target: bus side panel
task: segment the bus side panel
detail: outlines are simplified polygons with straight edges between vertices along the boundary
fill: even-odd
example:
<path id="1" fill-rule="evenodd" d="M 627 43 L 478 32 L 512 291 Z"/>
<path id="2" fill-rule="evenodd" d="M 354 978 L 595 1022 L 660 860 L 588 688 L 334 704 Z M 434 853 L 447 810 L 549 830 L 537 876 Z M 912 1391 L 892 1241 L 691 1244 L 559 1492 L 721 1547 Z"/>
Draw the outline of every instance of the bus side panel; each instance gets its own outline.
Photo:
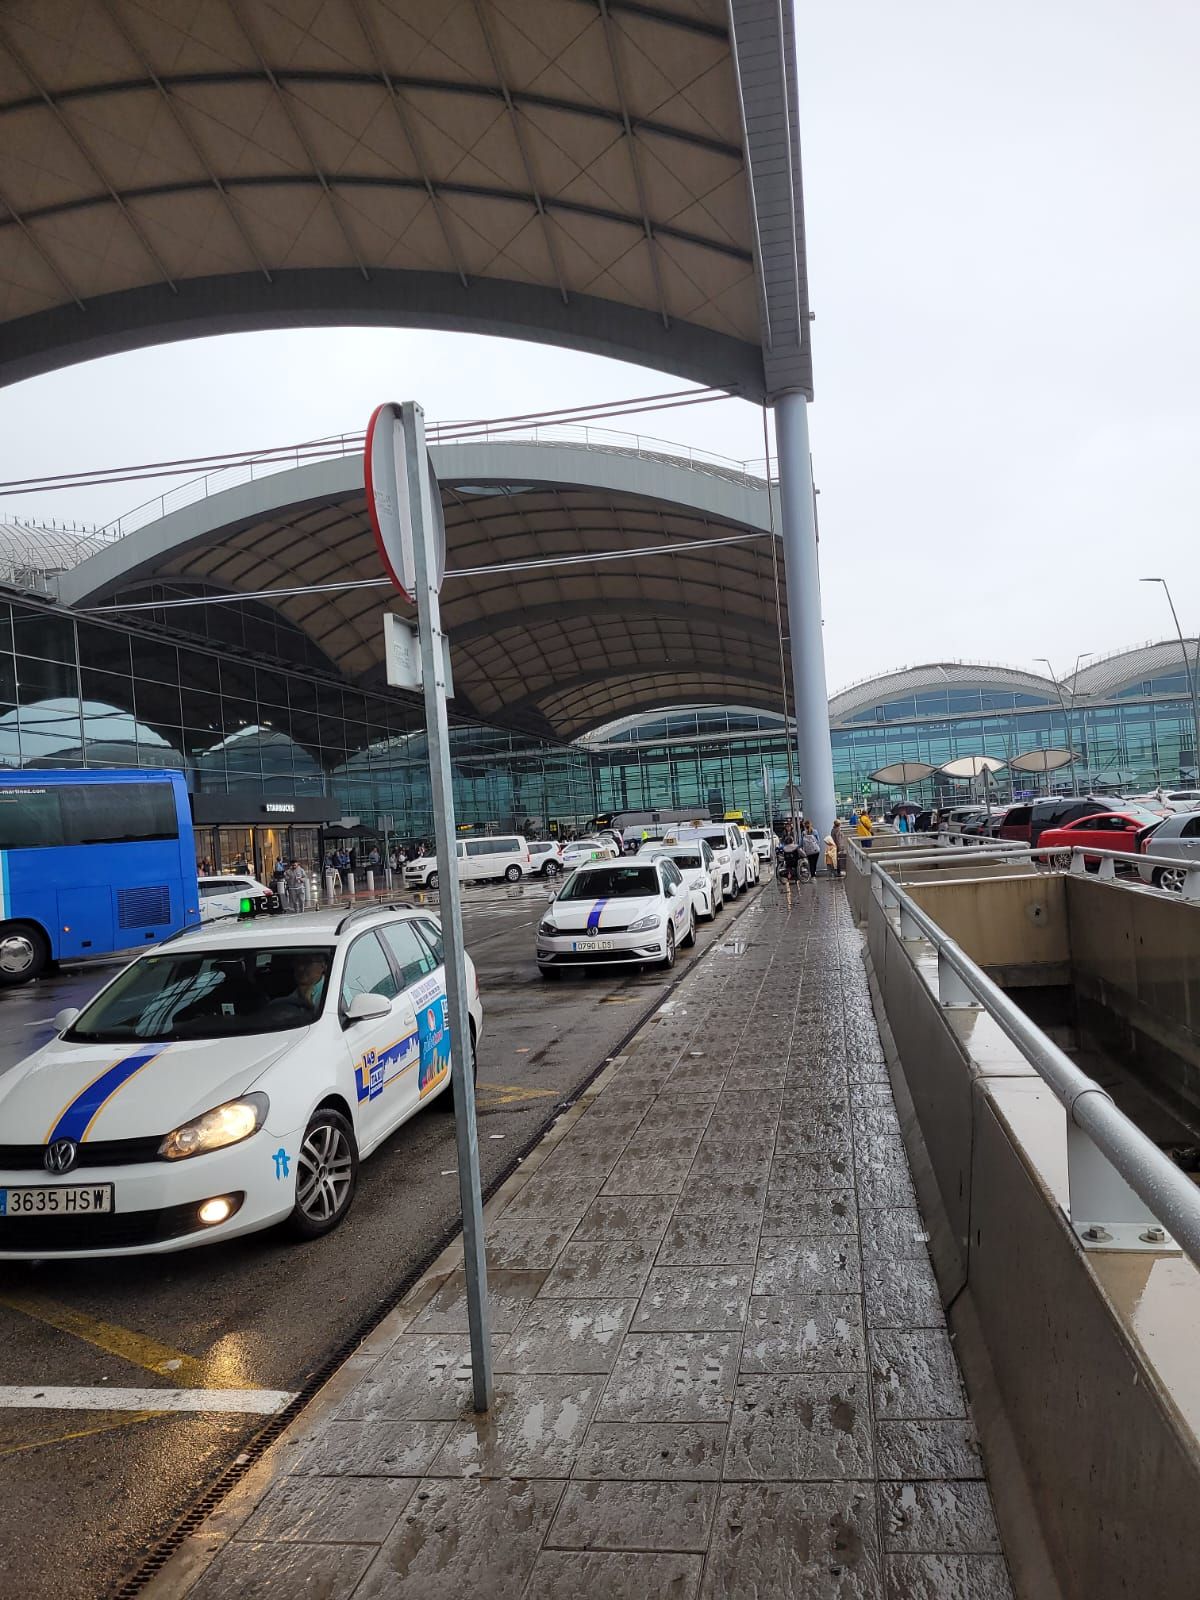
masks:
<path id="1" fill-rule="evenodd" d="M 0 916 L 32 922 L 41 927 L 49 940 L 52 958 L 58 958 L 60 936 L 54 885 L 30 869 L 29 853 L 21 851 L 0 851 L 3 890 L 0 907 Z"/>
<path id="2" fill-rule="evenodd" d="M 62 888 L 57 893 L 58 918 L 56 958 L 68 958 L 74 956 L 106 953 L 114 949 L 113 900 L 111 887 L 105 885 Z"/>
<path id="3" fill-rule="evenodd" d="M 200 914 L 196 852 L 190 800 L 183 775 L 177 774 L 172 778 L 178 819 L 179 879 L 182 895 L 182 905 L 172 908 L 176 915 L 175 929 L 188 926 L 200 926 Z"/>

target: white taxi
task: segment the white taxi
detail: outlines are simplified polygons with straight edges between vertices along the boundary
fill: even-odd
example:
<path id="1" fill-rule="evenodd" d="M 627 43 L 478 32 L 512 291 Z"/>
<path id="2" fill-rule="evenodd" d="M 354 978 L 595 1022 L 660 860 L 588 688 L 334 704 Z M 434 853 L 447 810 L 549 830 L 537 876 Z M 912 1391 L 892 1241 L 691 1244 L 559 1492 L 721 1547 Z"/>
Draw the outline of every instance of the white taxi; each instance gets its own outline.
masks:
<path id="1" fill-rule="evenodd" d="M 0 1258 L 82 1257 L 158 1253 L 207 1244 L 283 1223 L 301 1240 L 323 1235 L 343 1220 L 353 1201 L 360 1165 L 396 1128 L 432 1100 L 451 1110 L 449 1029 L 440 923 L 426 911 L 368 908 L 223 924 L 218 921 L 165 942 L 121 971 L 83 1010 L 58 1013 L 58 1036 L 0 1079 Z M 472 1062 L 483 1022 L 474 967 L 467 961 Z"/>
<path id="2" fill-rule="evenodd" d="M 243 909 L 243 902 L 249 900 L 256 913 L 268 912 L 277 914 L 282 909 L 279 896 L 264 884 L 251 876 L 233 874 L 202 876 L 198 879 L 201 923 L 238 915 Z"/>
<path id="3" fill-rule="evenodd" d="M 589 837 L 569 842 L 563 847 L 561 861 L 563 872 L 569 872 L 588 862 L 618 859 L 619 852 L 615 842 L 610 838 Z"/>
<path id="4" fill-rule="evenodd" d="M 722 871 L 711 848 L 705 840 L 688 841 L 682 844 L 664 840 L 644 843 L 638 853 L 639 858 L 665 857 L 672 860 L 683 876 L 690 891 L 693 909 L 698 919 L 712 920 L 723 905 Z"/>
<path id="5" fill-rule="evenodd" d="M 695 943 L 696 921 L 689 888 L 671 859 L 638 857 L 631 860 L 589 862 L 572 873 L 548 908 L 537 932 L 537 962 L 543 978 L 557 978 L 566 967 L 657 964 L 669 970 L 674 964 L 678 945 Z"/>

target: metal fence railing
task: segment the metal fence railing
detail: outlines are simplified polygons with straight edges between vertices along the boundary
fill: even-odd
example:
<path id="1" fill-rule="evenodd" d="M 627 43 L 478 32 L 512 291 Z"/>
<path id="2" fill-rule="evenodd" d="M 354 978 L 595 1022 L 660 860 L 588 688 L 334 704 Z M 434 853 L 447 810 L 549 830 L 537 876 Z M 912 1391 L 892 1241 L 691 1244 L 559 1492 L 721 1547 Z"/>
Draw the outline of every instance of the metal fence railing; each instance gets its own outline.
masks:
<path id="1" fill-rule="evenodd" d="M 1087 1249 L 1164 1250 L 1179 1248 L 1200 1268 L 1200 1189 L 1116 1106 L 1108 1092 L 1081 1070 L 911 897 L 897 873 L 900 859 L 862 850 L 852 843 L 856 866 L 870 877 L 871 891 L 886 916 L 894 918 L 902 941 L 926 941 L 937 954 L 937 1001 L 944 1009 L 979 1008 L 986 1012 L 1062 1103 L 1067 1117 L 1068 1217 L 1076 1236 Z M 1055 862 L 1052 871 L 1084 872 L 1088 858 L 1100 857 L 1100 874 L 1112 877 L 1118 853 L 1076 849 L 1065 866 Z M 1065 853 L 1018 846 L 999 858 L 1014 863 Z M 907 861 L 946 859 L 946 849 L 931 852 L 899 852 Z M 964 856 L 990 854 L 987 844 L 962 850 Z M 1193 888 L 1184 897 L 1200 900 L 1200 888 Z M 1188 871 L 1189 882 L 1200 867 Z"/>

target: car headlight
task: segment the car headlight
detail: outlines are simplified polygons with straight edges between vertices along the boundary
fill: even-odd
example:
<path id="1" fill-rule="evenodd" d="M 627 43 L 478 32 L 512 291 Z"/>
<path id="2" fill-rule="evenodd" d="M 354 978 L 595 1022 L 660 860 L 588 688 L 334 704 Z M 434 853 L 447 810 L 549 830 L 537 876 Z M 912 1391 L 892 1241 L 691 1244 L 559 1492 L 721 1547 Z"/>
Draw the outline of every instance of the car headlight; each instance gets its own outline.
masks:
<path id="1" fill-rule="evenodd" d="M 701 873 L 695 875 L 689 881 L 690 887 L 698 889 L 706 888 L 708 884 L 707 874 Z"/>
<path id="2" fill-rule="evenodd" d="M 650 931 L 658 928 L 661 924 L 661 917 L 657 914 L 641 918 L 629 925 L 628 931 L 633 932 Z"/>
<path id="3" fill-rule="evenodd" d="M 249 1138 L 263 1125 L 269 1108 L 267 1095 L 255 1092 L 223 1104 L 178 1127 L 166 1136 L 159 1147 L 158 1156 L 168 1160 L 179 1160 L 227 1147 Z"/>
<path id="4" fill-rule="evenodd" d="M 538 931 L 539 935 L 553 937 L 557 935 L 558 931 L 556 924 L 548 918 L 542 921 L 539 925 Z"/>

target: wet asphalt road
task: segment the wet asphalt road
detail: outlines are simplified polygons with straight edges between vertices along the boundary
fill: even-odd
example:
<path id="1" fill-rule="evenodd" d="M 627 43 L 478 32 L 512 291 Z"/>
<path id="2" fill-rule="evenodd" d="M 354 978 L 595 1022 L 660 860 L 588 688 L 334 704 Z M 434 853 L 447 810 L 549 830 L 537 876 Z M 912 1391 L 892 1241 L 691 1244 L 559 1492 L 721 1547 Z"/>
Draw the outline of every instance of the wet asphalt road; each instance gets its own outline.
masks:
<path id="1" fill-rule="evenodd" d="M 299 1389 L 328 1356 L 409 1277 L 458 1216 L 453 1119 L 431 1107 L 401 1128 L 363 1168 L 355 1205 L 344 1226 L 325 1239 L 297 1246 L 270 1233 L 168 1256 L 97 1262 L 0 1263 L 0 1385 Z M 203 1414 L 145 1417 L 138 1413 L 48 1409 L 0 1409 L 0 1540 L 6 1573 L 0 1591 L 30 1600 L 65 1594 L 84 1600 L 109 1594 L 260 1428 L 263 1418 Z M 486 1020 L 479 1052 L 479 1137 L 484 1185 L 554 1116 L 555 1108 L 659 1002 L 670 982 L 728 928 L 746 899 L 701 928 L 695 951 L 681 951 L 674 973 L 619 971 L 572 975 L 552 986 L 539 978 L 533 958 L 534 930 L 550 892 L 542 884 L 465 890 L 465 938 L 478 970 Z M 76 967 L 22 990 L 0 992 L 0 1074 L 51 1036 L 51 1017 L 62 1006 L 81 1004 L 113 969 Z"/>

